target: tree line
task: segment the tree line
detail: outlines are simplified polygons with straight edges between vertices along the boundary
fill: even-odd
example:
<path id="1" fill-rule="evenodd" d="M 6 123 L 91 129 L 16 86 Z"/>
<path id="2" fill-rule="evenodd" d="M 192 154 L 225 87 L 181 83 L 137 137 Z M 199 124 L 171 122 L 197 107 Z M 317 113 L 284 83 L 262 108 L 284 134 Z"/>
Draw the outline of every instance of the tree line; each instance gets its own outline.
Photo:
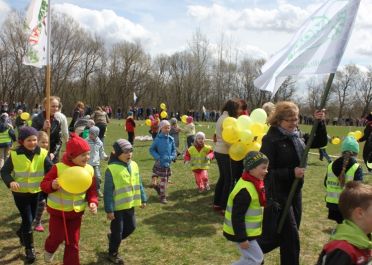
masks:
<path id="1" fill-rule="evenodd" d="M 160 102 L 166 102 L 168 109 L 183 113 L 191 109 L 201 110 L 202 106 L 210 110 L 219 110 L 227 99 L 240 98 L 247 100 L 249 108 L 253 109 L 268 101 L 295 100 L 301 107 L 303 112 L 311 112 L 319 101 L 320 94 L 324 88 L 324 83 L 311 79 L 306 84 L 301 98 L 295 90 L 298 83 L 290 78 L 285 81 L 273 99 L 269 92 L 261 91 L 254 87 L 253 81 L 260 73 L 260 69 L 266 60 L 246 57 L 228 44 L 222 33 L 217 51 L 211 49 L 208 39 L 197 29 L 185 49 L 169 55 L 163 54 L 151 56 L 139 41 L 134 42 L 122 41 L 109 46 L 102 37 L 91 34 L 79 26 L 77 21 L 67 15 L 53 11 L 51 45 L 51 67 L 52 71 L 51 94 L 61 97 L 67 116 L 77 100 L 82 100 L 91 106 L 110 105 L 115 111 L 118 107 L 124 110 L 133 105 L 133 92 L 138 96 L 137 105 L 147 107 L 158 106 Z M 44 96 L 45 78 L 45 70 L 23 65 L 21 60 L 25 54 L 27 37 L 23 30 L 24 14 L 12 12 L 1 26 L 0 41 L 0 91 L 2 100 L 10 102 L 24 101 L 30 106 L 40 102 Z M 337 73 L 329 100 L 329 109 L 333 114 L 342 117 L 346 115 L 364 115 L 369 112 L 372 96 L 372 69 L 362 71 L 354 65 L 349 65 Z"/>

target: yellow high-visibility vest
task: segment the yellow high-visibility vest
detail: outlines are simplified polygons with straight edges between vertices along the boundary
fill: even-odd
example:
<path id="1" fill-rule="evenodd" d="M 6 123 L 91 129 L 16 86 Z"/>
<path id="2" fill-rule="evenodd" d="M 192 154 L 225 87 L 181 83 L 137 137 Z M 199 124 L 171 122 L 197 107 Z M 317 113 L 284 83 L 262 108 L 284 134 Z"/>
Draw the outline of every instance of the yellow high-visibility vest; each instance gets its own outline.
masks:
<path id="1" fill-rule="evenodd" d="M 251 202 L 245 214 L 245 227 L 247 236 L 250 237 L 258 236 L 262 234 L 263 207 L 260 204 L 259 200 L 259 196 L 253 183 L 243 180 L 241 177 L 230 194 L 228 199 L 227 206 L 225 212 L 225 217 L 223 227 L 223 231 L 231 235 L 235 235 L 234 229 L 233 229 L 231 217 L 232 213 L 233 201 L 235 197 L 242 189 L 246 189 L 249 193 L 251 197 Z"/>
<path id="2" fill-rule="evenodd" d="M 113 179 L 114 187 L 114 210 L 117 211 L 127 209 L 141 205 L 140 182 L 139 169 L 137 163 L 132 160 L 130 164 L 131 168 L 130 174 L 126 167 L 116 164 L 112 164 L 108 165 L 108 170 L 110 170 Z"/>
<path id="3" fill-rule="evenodd" d="M 344 188 L 345 187 L 341 187 L 341 185 L 337 176 L 333 173 L 332 168 L 333 162 L 328 165 L 327 171 L 326 188 L 327 195 L 326 193 L 326 202 L 336 204 L 338 204 L 340 195 Z M 345 174 L 345 184 L 353 180 L 356 171 L 359 167 L 359 163 L 355 163 Z"/>
<path id="4" fill-rule="evenodd" d="M 44 162 L 48 154 L 47 150 L 41 148 L 40 154 L 35 154 L 31 162 L 23 153 L 18 155 L 16 151 L 10 151 L 10 158 L 12 159 L 13 167 L 13 177 L 15 181 L 19 184 L 20 188 L 17 192 L 24 193 L 36 193 L 41 191 L 40 184 L 44 176 Z"/>
<path id="5" fill-rule="evenodd" d="M 205 146 L 199 151 L 197 150 L 195 146 L 191 146 L 188 150 L 190 154 L 191 158 L 191 160 L 190 161 L 192 170 L 201 169 L 208 169 L 209 167 L 210 162 L 206 157 L 211 150 L 212 150 L 211 146 L 207 145 L 203 145 Z"/>
<path id="6" fill-rule="evenodd" d="M 52 208 L 58 210 L 67 212 L 68 211 L 83 212 L 86 207 L 86 192 L 81 193 L 77 194 L 73 194 L 66 191 L 61 188 L 54 192 L 48 194 L 47 205 Z M 57 169 L 57 173 L 58 177 L 62 175 L 63 171 L 70 167 L 62 163 L 57 163 L 56 165 Z M 91 173 L 93 179 L 93 167 L 87 164 L 84 168 Z"/>
<path id="7" fill-rule="evenodd" d="M 3 132 L 0 132 L 0 144 L 9 143 L 13 142 L 12 141 L 11 137 L 9 135 L 9 128 Z"/>

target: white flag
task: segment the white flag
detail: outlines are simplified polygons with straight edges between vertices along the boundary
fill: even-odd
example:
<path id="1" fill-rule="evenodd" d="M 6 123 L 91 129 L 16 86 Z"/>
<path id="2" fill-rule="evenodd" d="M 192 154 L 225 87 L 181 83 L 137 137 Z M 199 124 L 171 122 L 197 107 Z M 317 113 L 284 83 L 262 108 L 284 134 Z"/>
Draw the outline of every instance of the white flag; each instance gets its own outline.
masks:
<path id="1" fill-rule="evenodd" d="M 137 98 L 136 94 L 134 93 L 136 92 L 133 92 L 133 96 L 134 104 L 136 104 Z"/>
<path id="2" fill-rule="evenodd" d="M 291 42 L 270 59 L 262 68 L 262 74 L 254 81 L 254 85 L 262 90 L 272 91 L 273 96 L 286 78 L 288 76 L 311 74 L 318 74 L 335 73 L 339 64 L 350 36 L 360 2 L 360 0 L 329 0 L 307 19 L 297 32 Z"/>
<path id="3" fill-rule="evenodd" d="M 23 59 L 23 64 L 37 67 L 41 68 L 42 66 L 47 64 L 47 18 L 48 6 L 49 0 L 32 0 L 26 14 L 26 27 L 28 39 L 27 42 L 27 48 L 26 53 Z"/>
<path id="4" fill-rule="evenodd" d="M 203 113 L 207 112 L 206 111 L 206 109 L 204 105 L 203 104 L 202 109 Z"/>

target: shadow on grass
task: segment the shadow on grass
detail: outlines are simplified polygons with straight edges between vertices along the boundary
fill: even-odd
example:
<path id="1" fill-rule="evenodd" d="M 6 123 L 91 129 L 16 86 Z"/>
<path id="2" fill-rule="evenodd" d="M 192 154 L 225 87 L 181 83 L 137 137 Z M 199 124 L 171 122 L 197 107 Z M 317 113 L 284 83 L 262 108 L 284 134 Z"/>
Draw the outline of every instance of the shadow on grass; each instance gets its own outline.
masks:
<path id="1" fill-rule="evenodd" d="M 16 249 L 20 248 L 22 246 L 7 246 L 3 247 L 0 251 L 0 264 L 8 264 L 4 262 L 3 258 L 9 255 L 9 253 Z M 15 259 L 19 259 L 21 256 L 21 254 L 19 254 L 11 258 L 11 260 Z"/>
<path id="2" fill-rule="evenodd" d="M 13 221 L 19 217 L 20 217 L 20 215 L 17 211 L 16 213 L 13 213 L 12 215 L 5 217 L 7 218 L 1 219 L 0 218 L 0 223 L 3 225 Z"/>
<path id="3" fill-rule="evenodd" d="M 180 237 L 184 238 L 199 237 L 206 237 L 214 235 L 218 232 L 216 228 L 223 222 L 223 217 L 215 213 L 212 209 L 213 193 L 212 188 L 210 192 L 200 193 L 195 189 L 188 189 L 186 190 L 178 190 L 169 194 L 168 198 L 169 204 L 162 206 L 163 210 L 161 213 L 152 216 L 143 220 L 144 224 L 149 225 L 158 233 L 162 235 L 166 235 L 170 237 Z M 155 203 L 159 201 L 158 197 L 150 196 L 150 201 Z M 172 204 L 174 200 L 176 203 Z"/>
<path id="4" fill-rule="evenodd" d="M 108 253 L 106 252 L 97 252 L 96 254 L 97 260 L 86 264 L 89 265 L 99 265 L 108 264 L 112 264 L 114 263 L 110 263 L 107 258 Z"/>

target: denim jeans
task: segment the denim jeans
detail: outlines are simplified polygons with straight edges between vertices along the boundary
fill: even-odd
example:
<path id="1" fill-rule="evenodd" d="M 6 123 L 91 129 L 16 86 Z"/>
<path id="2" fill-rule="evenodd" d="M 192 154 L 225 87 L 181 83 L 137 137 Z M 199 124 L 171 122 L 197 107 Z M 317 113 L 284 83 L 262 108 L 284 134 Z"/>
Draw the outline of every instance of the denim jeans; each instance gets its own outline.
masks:
<path id="1" fill-rule="evenodd" d="M 113 254 L 118 252 L 119 247 L 122 240 L 126 238 L 135 230 L 136 226 L 135 216 L 134 212 L 134 208 L 132 207 L 133 208 L 117 211 L 114 212 L 115 219 L 111 221 L 110 230 L 111 228 L 111 233 L 109 241 L 109 253 Z"/>

